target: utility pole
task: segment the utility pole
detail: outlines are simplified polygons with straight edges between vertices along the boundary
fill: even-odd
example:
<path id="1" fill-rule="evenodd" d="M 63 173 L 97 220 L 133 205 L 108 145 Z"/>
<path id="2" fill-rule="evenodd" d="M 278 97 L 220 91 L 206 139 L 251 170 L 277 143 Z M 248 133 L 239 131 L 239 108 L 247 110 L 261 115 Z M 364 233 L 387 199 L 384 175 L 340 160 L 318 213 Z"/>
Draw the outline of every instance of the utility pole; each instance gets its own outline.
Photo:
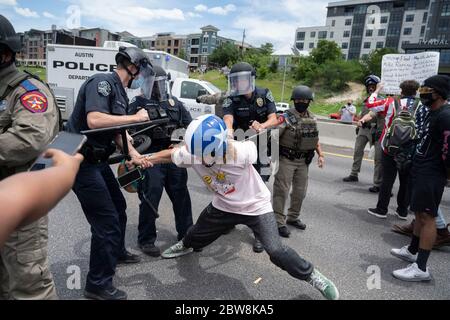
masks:
<path id="1" fill-rule="evenodd" d="M 244 45 L 245 37 L 246 37 L 245 33 L 245 29 L 244 28 L 243 35 L 243 36 L 241 48 L 241 57 L 243 58 Z"/>

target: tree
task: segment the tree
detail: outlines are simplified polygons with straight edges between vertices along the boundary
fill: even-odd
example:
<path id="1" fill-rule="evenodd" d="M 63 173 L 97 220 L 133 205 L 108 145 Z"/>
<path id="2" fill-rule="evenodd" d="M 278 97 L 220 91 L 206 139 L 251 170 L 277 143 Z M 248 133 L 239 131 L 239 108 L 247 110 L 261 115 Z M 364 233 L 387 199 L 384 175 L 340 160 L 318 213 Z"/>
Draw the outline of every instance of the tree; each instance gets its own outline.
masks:
<path id="1" fill-rule="evenodd" d="M 327 61 L 331 61 L 342 60 L 342 52 L 337 43 L 332 41 L 320 40 L 316 49 L 315 47 L 311 52 L 311 56 L 314 62 L 319 65 L 323 64 Z"/>
<path id="2" fill-rule="evenodd" d="M 187 60 L 186 53 L 184 49 L 180 49 L 177 56 L 182 59 L 185 60 Z"/>
<path id="3" fill-rule="evenodd" d="M 393 54 L 398 53 L 398 51 L 394 49 L 390 48 L 382 48 L 374 50 L 368 56 L 361 59 L 361 63 L 364 75 L 365 76 L 372 74 L 376 75 L 381 76 L 381 67 L 382 59 L 385 54 Z"/>
<path id="4" fill-rule="evenodd" d="M 276 73 L 278 70 L 279 65 L 279 61 L 276 59 L 272 59 L 272 60 L 269 67 L 269 71 L 272 73 Z"/>
<path id="5" fill-rule="evenodd" d="M 271 56 L 274 51 L 274 47 L 272 43 L 266 43 L 262 45 L 261 44 L 260 50 L 262 55 L 267 55 Z"/>
<path id="6" fill-rule="evenodd" d="M 222 67 L 227 65 L 231 62 L 232 64 L 238 61 L 239 57 L 239 51 L 235 45 L 231 43 L 225 43 L 215 49 L 209 57 L 209 61 Z"/>

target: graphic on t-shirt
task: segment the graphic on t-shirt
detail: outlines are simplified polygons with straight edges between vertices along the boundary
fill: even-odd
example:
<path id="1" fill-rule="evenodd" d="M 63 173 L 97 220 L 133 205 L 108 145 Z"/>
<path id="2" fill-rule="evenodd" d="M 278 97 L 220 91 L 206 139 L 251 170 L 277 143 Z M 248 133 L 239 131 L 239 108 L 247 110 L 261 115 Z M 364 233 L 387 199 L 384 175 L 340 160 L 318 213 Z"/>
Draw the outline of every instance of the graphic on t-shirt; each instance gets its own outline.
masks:
<path id="1" fill-rule="evenodd" d="M 232 183 L 227 182 L 226 178 L 226 174 L 223 172 L 218 172 L 217 174 L 216 172 L 214 177 L 210 176 L 205 176 L 204 175 L 203 180 L 206 184 L 212 191 L 222 195 L 227 195 L 232 193 L 236 191 L 235 187 L 236 186 Z"/>

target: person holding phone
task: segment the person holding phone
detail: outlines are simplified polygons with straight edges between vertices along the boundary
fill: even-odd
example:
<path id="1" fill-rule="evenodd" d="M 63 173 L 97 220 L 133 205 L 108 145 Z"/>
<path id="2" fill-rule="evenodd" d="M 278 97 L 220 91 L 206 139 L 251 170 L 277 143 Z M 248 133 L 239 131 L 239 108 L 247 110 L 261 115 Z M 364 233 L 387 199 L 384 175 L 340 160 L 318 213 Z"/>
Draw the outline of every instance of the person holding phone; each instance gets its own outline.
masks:
<path id="1" fill-rule="evenodd" d="M 15 65 L 16 53 L 20 52 L 21 46 L 20 36 L 16 33 L 13 26 L 4 16 L 0 15 L 0 181 L 20 172 L 27 171 L 32 163 L 57 134 L 59 129 L 59 114 L 57 105 L 51 92 L 47 85 L 29 74 L 19 71 Z M 54 281 L 50 272 L 47 256 L 48 228 L 48 218 L 44 217 L 27 225 L 23 224 L 10 235 L 5 244 L 0 250 L 0 299 L 57 299 Z M 24 192 L 29 193 L 28 188 L 23 188 Z"/>
<path id="2" fill-rule="evenodd" d="M 345 106 L 342 107 L 340 111 L 341 117 L 341 122 L 344 123 L 352 124 L 353 122 L 353 117 L 355 116 L 356 112 L 356 108 L 353 104 L 353 100 L 350 99 Z"/>
<path id="3" fill-rule="evenodd" d="M 113 278 L 117 263 L 136 263 L 140 261 L 139 257 L 128 252 L 125 247 L 126 215 L 126 202 L 119 185 L 108 163 L 108 159 L 116 149 L 113 140 L 119 148 L 123 148 L 121 136 L 113 131 L 108 131 L 89 136 L 81 151 L 85 159 L 82 163 L 73 188 L 81 204 L 84 213 L 91 227 L 92 233 L 89 274 L 88 272 L 84 294 L 86 298 L 102 300 L 123 300 L 127 298 L 127 294 L 113 285 Z M 116 56 L 117 70 L 109 74 L 97 74 L 88 79 L 80 89 L 74 110 L 67 124 L 67 131 L 75 133 L 91 129 L 105 128 L 148 121 L 150 117 L 144 108 L 133 115 L 127 115 L 129 103 L 125 88 L 138 88 L 142 85 L 142 93 L 150 98 L 154 79 L 152 66 L 146 55 L 141 49 L 132 47 L 127 48 L 121 47 Z M 132 144 L 128 141 L 129 154 L 134 165 L 145 168 L 148 164 L 145 159 L 133 148 Z"/>
<path id="4" fill-rule="evenodd" d="M 43 157 L 52 161 L 54 165 L 44 170 L 32 172 L 20 173 L 7 178 L 0 182 L 0 202 L 3 208 L 0 214 L 0 248 L 2 248 L 11 233 L 20 226 L 24 226 L 34 222 L 47 215 L 50 210 L 56 206 L 61 199 L 70 191 L 83 158 L 81 154 L 71 156 L 60 150 L 52 149 L 48 149 L 43 155 Z M 28 189 L 26 193 L 23 192 L 24 188 Z M 44 188 L 45 193 L 41 192 Z"/>

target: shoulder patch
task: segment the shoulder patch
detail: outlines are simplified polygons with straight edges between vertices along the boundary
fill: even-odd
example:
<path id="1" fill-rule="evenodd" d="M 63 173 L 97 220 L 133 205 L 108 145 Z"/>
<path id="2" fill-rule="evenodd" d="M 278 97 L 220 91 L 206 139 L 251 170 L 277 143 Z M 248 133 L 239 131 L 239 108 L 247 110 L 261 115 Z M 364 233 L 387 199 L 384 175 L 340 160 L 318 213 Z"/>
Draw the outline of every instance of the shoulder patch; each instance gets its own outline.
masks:
<path id="1" fill-rule="evenodd" d="M 226 98 L 223 103 L 223 108 L 227 108 L 231 106 L 233 102 L 232 101 L 230 98 Z"/>
<path id="2" fill-rule="evenodd" d="M 275 102 L 275 100 L 271 91 L 269 90 L 268 89 L 266 96 L 267 100 L 269 100 L 271 102 Z"/>
<path id="3" fill-rule="evenodd" d="M 26 92 L 37 91 L 39 91 L 39 88 L 34 85 L 30 80 L 24 80 L 20 85 Z"/>
<path id="4" fill-rule="evenodd" d="M 111 93 L 112 89 L 110 83 L 107 81 L 102 81 L 98 83 L 98 87 L 97 90 L 99 94 L 105 97 L 108 97 Z"/>
<path id="5" fill-rule="evenodd" d="M 36 91 L 31 91 L 33 92 L 28 92 L 21 96 L 20 101 L 24 108 L 33 113 L 44 113 L 47 111 L 48 105 L 48 100 L 46 96 L 40 92 Z"/>

